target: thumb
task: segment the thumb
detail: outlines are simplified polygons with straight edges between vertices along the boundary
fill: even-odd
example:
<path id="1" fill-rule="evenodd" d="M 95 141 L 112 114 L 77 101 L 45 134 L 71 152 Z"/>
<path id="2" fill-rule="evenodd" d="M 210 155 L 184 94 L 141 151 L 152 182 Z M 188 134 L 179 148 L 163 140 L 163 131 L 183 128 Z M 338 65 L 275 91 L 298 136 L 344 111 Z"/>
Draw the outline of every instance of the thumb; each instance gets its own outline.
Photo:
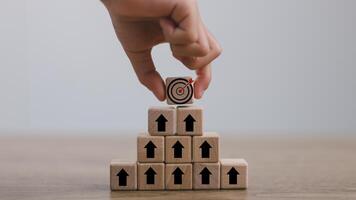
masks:
<path id="1" fill-rule="evenodd" d="M 152 59 L 151 53 L 151 49 L 147 50 L 137 52 L 127 51 L 126 52 L 126 53 L 128 57 L 141 84 L 142 84 L 148 88 L 156 97 L 158 99 L 161 101 L 165 100 L 165 85 L 163 80 L 159 73 L 157 72 Z"/>

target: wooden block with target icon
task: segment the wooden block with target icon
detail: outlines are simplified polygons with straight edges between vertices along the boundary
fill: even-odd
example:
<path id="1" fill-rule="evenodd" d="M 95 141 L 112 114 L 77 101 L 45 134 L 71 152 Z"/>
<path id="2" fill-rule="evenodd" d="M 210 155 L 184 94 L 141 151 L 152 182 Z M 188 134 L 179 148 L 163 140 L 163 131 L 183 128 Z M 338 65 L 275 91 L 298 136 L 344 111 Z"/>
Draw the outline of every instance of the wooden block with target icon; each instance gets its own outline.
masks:
<path id="1" fill-rule="evenodd" d="M 193 98 L 194 92 L 192 82 L 193 84 L 193 81 L 191 77 L 168 77 L 166 80 L 166 88 L 167 100 L 167 104 L 172 105 L 177 105 L 192 104 L 193 102 Z"/>

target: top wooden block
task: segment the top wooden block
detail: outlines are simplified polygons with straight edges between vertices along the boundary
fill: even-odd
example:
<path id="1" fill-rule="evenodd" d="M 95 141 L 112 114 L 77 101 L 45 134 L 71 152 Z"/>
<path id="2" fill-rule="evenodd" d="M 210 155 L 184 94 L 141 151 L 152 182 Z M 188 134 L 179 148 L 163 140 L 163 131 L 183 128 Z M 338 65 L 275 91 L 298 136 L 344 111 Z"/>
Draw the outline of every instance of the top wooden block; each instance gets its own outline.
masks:
<path id="1" fill-rule="evenodd" d="M 191 104 L 193 103 L 193 99 L 194 91 L 192 83 L 192 78 L 190 77 L 168 77 L 166 80 L 166 88 L 167 100 L 167 104 L 172 105 L 178 105 Z"/>
<path id="2" fill-rule="evenodd" d="M 158 136 L 162 136 L 173 135 L 176 133 L 176 110 L 174 106 L 168 106 L 162 107 L 164 106 L 160 107 L 150 107 L 148 111 L 148 131 L 150 135 Z"/>

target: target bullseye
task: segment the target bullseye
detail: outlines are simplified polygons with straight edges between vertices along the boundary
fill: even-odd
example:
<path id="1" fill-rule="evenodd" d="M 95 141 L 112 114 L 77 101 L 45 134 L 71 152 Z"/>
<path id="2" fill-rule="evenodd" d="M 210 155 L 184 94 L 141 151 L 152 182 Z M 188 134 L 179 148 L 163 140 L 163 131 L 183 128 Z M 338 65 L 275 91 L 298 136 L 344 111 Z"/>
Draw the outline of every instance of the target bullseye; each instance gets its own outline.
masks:
<path id="1" fill-rule="evenodd" d="M 193 91 L 193 85 L 192 87 L 193 80 L 189 77 L 177 77 L 173 78 L 167 78 L 166 82 L 167 102 L 167 103 L 171 105 L 178 104 L 190 104 L 192 103 Z"/>
<path id="2" fill-rule="evenodd" d="M 180 87 L 180 89 L 179 87 L 177 93 L 180 95 L 182 95 L 184 91 L 184 89 Z"/>

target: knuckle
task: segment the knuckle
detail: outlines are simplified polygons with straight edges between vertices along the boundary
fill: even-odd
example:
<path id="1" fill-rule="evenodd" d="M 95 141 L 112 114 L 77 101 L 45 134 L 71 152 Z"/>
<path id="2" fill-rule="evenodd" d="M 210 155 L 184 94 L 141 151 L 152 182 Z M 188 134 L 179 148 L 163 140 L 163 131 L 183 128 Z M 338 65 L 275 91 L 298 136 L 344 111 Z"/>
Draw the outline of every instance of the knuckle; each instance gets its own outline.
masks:
<path id="1" fill-rule="evenodd" d="M 183 7 L 184 8 L 188 10 L 192 10 L 194 6 L 195 6 L 197 5 L 197 1 L 195 0 L 181 0 L 179 1 Z"/>
<path id="2" fill-rule="evenodd" d="M 191 57 L 187 58 L 183 60 L 182 61 L 185 66 L 190 69 L 193 70 L 200 68 L 202 65 L 196 57 Z"/>
<path id="3" fill-rule="evenodd" d="M 199 49 L 199 55 L 197 56 L 204 56 L 208 55 L 210 50 L 209 46 L 205 45 L 202 45 Z"/>
<path id="4" fill-rule="evenodd" d="M 222 55 L 220 54 L 224 51 L 223 50 L 219 44 L 216 49 L 216 52 L 217 56 Z"/>
<path id="5" fill-rule="evenodd" d="M 198 39 L 198 33 L 194 31 L 187 31 L 184 37 L 186 41 L 186 42 L 191 43 L 193 43 L 197 41 Z"/>
<path id="6" fill-rule="evenodd" d="M 180 0 L 179 3 L 180 12 L 181 10 L 182 19 L 183 20 L 178 23 L 185 23 L 189 24 L 186 28 L 181 36 L 182 41 L 185 43 L 192 43 L 198 41 L 198 32 L 196 28 L 197 19 L 196 14 L 197 4 L 196 0 Z"/>

